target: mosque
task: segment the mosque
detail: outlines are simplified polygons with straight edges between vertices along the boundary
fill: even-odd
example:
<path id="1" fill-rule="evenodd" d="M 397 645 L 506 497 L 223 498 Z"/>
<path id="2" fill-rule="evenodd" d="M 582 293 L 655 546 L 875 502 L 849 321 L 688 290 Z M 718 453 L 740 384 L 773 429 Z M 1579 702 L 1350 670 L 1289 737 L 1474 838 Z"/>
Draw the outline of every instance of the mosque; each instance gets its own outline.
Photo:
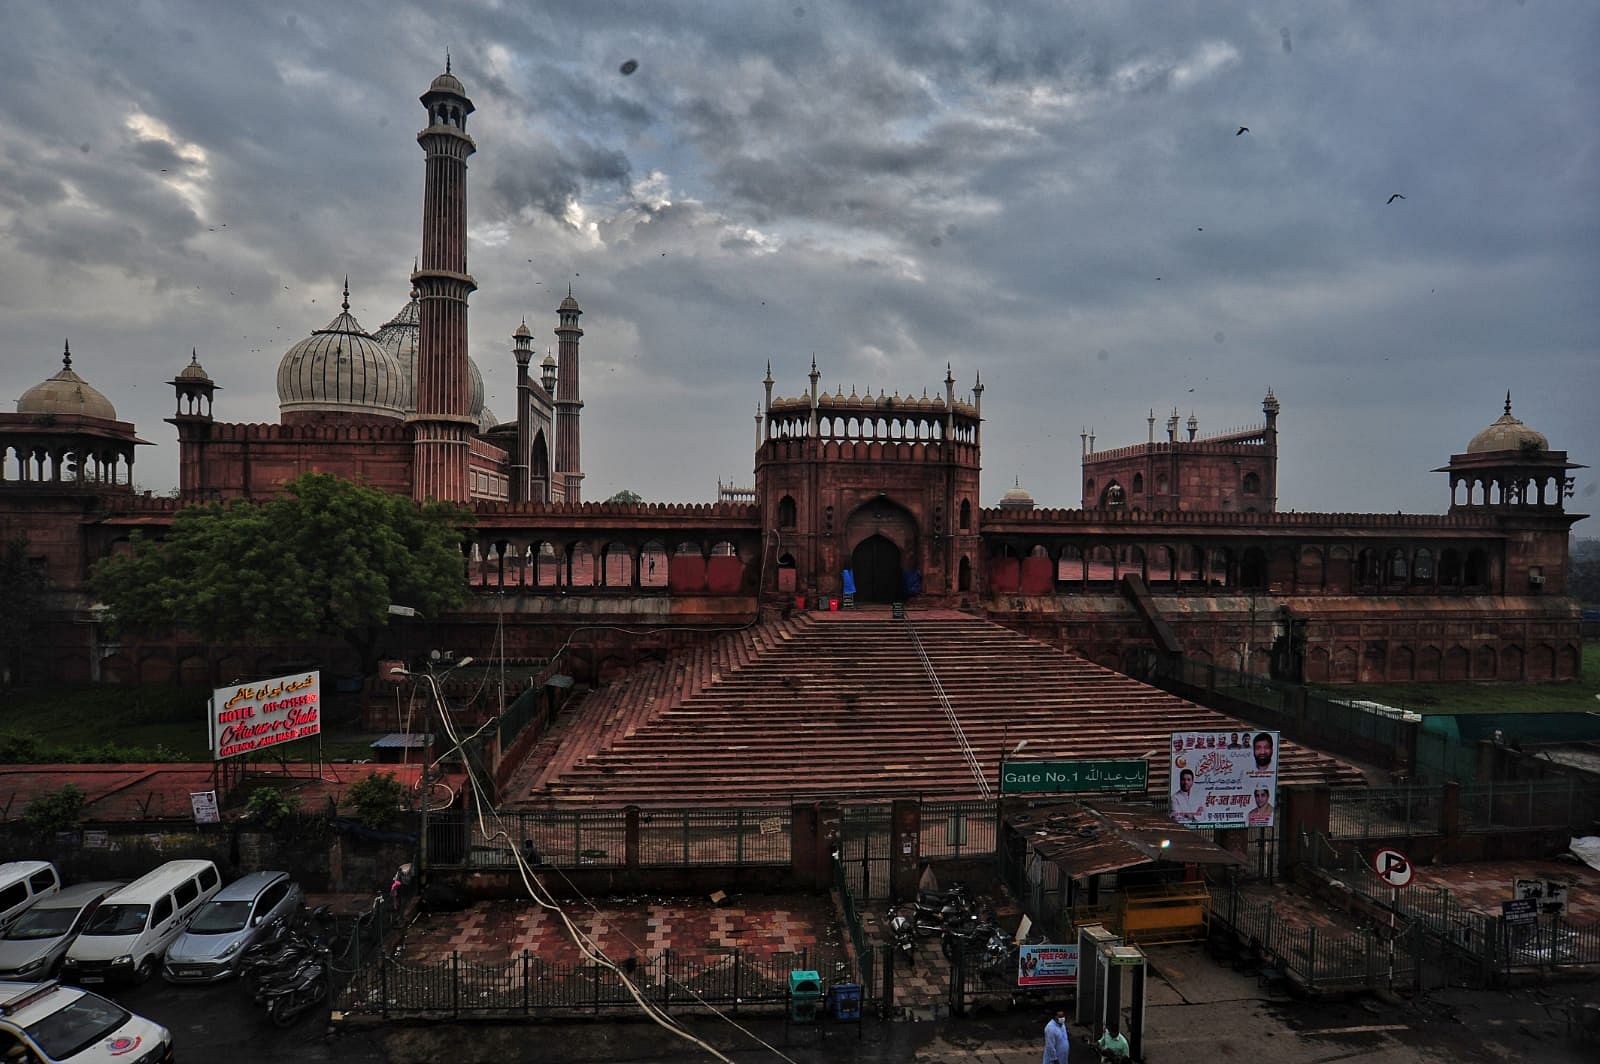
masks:
<path id="1" fill-rule="evenodd" d="M 468 302 L 478 283 L 467 270 L 466 199 L 472 101 L 448 69 L 424 91 L 422 241 L 407 303 L 373 333 L 350 313 L 348 283 L 339 315 L 286 351 L 277 369 L 278 422 L 233 424 L 214 417 L 219 386 L 193 355 L 171 380 L 180 453 L 177 500 L 134 491 L 134 457 L 145 441 L 63 351 L 61 368 L 0 415 L 0 533 L 22 540 L 52 589 L 23 678 L 205 684 L 338 656 L 332 647 L 215 648 L 192 635 L 113 640 L 85 589 L 91 566 L 194 502 L 271 496 L 302 472 L 331 472 L 419 500 L 450 500 L 475 512 L 462 555 L 473 601 L 434 629 L 465 653 L 490 643 L 498 626 L 507 654 L 541 658 L 580 628 L 630 629 L 633 634 L 595 635 L 571 655 L 572 669 L 595 679 L 693 643 L 707 627 L 742 624 L 774 611 L 906 600 L 963 609 L 1123 672 L 1172 657 L 1275 677 L 1331 683 L 1388 680 L 1570 680 L 1581 672 L 1579 609 L 1565 591 L 1573 464 L 1510 408 L 1445 463 L 1450 501 L 1446 514 L 1281 513 L 1277 507 L 1280 398 L 1267 392 L 1259 426 L 1209 435 L 1172 412 L 1161 435 L 1151 410 L 1145 442 L 1101 450 L 1084 434 L 1080 508 L 1042 508 L 1016 483 L 990 508 L 981 504 L 982 380 L 958 391 L 955 374 L 901 395 L 827 392 L 814 359 L 804 388 L 780 396 L 769 363 L 756 429 L 753 488 L 723 488 L 715 504 L 585 503 L 582 492 L 579 304 L 570 290 L 555 309 L 557 349 L 537 366 L 526 321 L 508 337 L 516 372 L 516 416 L 501 423 L 485 408 L 483 374 L 467 353 Z"/>

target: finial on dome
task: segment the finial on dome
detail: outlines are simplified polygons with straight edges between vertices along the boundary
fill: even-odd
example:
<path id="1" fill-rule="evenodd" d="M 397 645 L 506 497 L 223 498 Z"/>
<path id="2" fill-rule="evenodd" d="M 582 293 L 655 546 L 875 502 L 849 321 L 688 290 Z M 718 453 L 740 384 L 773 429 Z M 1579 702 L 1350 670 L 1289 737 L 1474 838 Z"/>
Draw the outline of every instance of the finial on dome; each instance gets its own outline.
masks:
<path id="1" fill-rule="evenodd" d="M 67 369 L 71 369 L 70 340 L 64 340 L 63 366 Z"/>
<path id="2" fill-rule="evenodd" d="M 198 365 L 197 354 L 197 347 L 192 347 L 191 356 L 191 365 Z"/>
<path id="3" fill-rule="evenodd" d="M 451 74 L 451 57 L 449 52 L 447 49 L 446 60 L 446 74 Z"/>
<path id="4" fill-rule="evenodd" d="M 1504 412 L 1507 416 L 1511 414 L 1511 393 L 1509 389 L 1507 390 L 1504 408 Z"/>
<path id="5" fill-rule="evenodd" d="M 567 297 L 572 299 L 573 293 L 572 286 L 569 280 L 567 287 Z"/>
<path id="6" fill-rule="evenodd" d="M 348 313 L 349 307 L 349 295 L 348 274 L 346 274 L 344 279 L 343 288 L 343 292 L 342 309 Z"/>

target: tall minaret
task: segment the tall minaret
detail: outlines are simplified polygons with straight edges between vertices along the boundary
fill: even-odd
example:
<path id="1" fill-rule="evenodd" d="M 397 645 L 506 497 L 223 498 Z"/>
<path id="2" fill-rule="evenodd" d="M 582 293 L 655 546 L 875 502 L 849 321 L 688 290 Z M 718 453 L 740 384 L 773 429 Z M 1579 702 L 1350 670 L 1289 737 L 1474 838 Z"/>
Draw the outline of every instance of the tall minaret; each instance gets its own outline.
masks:
<path id="1" fill-rule="evenodd" d="M 531 487 L 529 461 L 531 450 L 531 417 L 532 383 L 529 372 L 533 351 L 531 345 L 532 335 L 524 319 L 513 336 L 513 353 L 517 367 L 517 384 L 516 451 L 511 464 L 512 475 L 511 492 L 513 502 L 526 502 L 531 500 Z"/>
<path id="2" fill-rule="evenodd" d="M 558 338 L 558 372 L 556 396 L 556 433 L 555 476 L 564 486 L 564 500 L 569 503 L 581 502 L 581 482 L 584 476 L 581 465 L 579 419 L 582 406 L 579 388 L 579 339 L 584 333 L 577 322 L 582 312 L 574 298 L 569 283 L 567 295 L 558 308 L 559 323 L 555 331 Z"/>
<path id="3" fill-rule="evenodd" d="M 411 280 L 420 295 L 420 329 L 415 378 L 413 495 L 417 500 L 434 499 L 465 504 L 470 498 L 469 447 L 477 427 L 470 413 L 468 358 L 468 297 L 477 287 L 466 268 L 465 163 L 476 147 L 465 131 L 466 117 L 475 109 L 459 80 L 450 72 L 448 56 L 446 69 L 420 98 L 428 113 L 428 125 L 416 138 L 426 154 L 421 261 Z"/>

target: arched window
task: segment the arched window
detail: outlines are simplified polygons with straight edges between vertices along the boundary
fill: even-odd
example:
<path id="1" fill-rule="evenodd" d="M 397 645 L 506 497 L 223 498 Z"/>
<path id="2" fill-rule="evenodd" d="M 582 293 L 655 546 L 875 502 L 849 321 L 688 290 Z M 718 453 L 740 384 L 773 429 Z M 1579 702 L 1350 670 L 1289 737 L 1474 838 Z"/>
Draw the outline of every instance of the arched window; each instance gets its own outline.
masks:
<path id="1" fill-rule="evenodd" d="M 780 528 L 791 529 L 795 527 L 797 522 L 797 512 L 795 500 L 790 496 L 786 495 L 779 501 L 778 512 L 778 524 Z"/>
<path id="2" fill-rule="evenodd" d="M 1246 589 L 1264 589 L 1267 585 L 1267 558 L 1265 553 L 1260 547 L 1250 547 L 1242 554 L 1240 566 L 1240 586 Z"/>
<path id="3" fill-rule="evenodd" d="M 1434 575 L 1434 565 L 1432 552 L 1426 548 L 1419 548 L 1416 553 L 1413 562 L 1411 578 L 1413 584 L 1424 585 L 1432 583 Z"/>
<path id="4" fill-rule="evenodd" d="M 1135 473 L 1132 482 L 1132 490 L 1135 495 L 1142 495 L 1144 491 L 1144 481 L 1141 473 Z"/>
<path id="5" fill-rule="evenodd" d="M 1101 496 L 1100 504 L 1102 508 L 1122 508 L 1126 503 L 1124 488 L 1115 480 L 1108 483 Z"/>
<path id="6" fill-rule="evenodd" d="M 1393 583 L 1405 583 L 1409 577 L 1409 567 L 1405 551 L 1399 548 L 1389 550 L 1385 569 L 1388 582 Z"/>
<path id="7" fill-rule="evenodd" d="M 1093 498 L 1095 494 L 1096 483 L 1093 478 L 1088 478 L 1085 483 L 1085 498 Z"/>
<path id="8" fill-rule="evenodd" d="M 1259 475 L 1253 472 L 1247 472 L 1243 478 L 1242 489 L 1244 494 L 1249 495 L 1256 495 L 1260 494 L 1260 479 Z"/>
<path id="9" fill-rule="evenodd" d="M 1164 495 L 1168 493 L 1168 479 L 1165 473 L 1157 473 L 1155 480 L 1155 490 L 1158 495 Z"/>
<path id="10" fill-rule="evenodd" d="M 958 572 L 958 591 L 967 592 L 971 590 L 971 566 L 970 559 L 964 555 L 959 559 Z"/>
<path id="11" fill-rule="evenodd" d="M 971 527 L 971 520 L 972 508 L 969 500 L 963 499 L 960 507 L 959 526 L 962 531 L 968 531 Z"/>

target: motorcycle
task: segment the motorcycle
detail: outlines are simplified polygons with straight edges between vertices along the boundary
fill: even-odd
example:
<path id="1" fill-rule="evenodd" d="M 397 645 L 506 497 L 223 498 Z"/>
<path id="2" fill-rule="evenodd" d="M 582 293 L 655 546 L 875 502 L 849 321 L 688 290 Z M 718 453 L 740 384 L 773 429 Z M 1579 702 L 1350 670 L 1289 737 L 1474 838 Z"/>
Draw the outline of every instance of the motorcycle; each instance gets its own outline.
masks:
<path id="1" fill-rule="evenodd" d="M 276 981 L 264 984 L 256 998 L 265 1006 L 270 1020 L 276 1027 L 288 1027 L 303 1014 L 327 1000 L 328 982 L 326 954 L 319 950 L 317 957 L 294 972 Z"/>
<path id="2" fill-rule="evenodd" d="M 917 929 L 913 920 L 902 913 L 893 911 L 889 914 L 888 923 L 891 940 L 895 953 L 905 958 L 908 964 L 912 962 L 915 946 L 915 938 Z"/>

